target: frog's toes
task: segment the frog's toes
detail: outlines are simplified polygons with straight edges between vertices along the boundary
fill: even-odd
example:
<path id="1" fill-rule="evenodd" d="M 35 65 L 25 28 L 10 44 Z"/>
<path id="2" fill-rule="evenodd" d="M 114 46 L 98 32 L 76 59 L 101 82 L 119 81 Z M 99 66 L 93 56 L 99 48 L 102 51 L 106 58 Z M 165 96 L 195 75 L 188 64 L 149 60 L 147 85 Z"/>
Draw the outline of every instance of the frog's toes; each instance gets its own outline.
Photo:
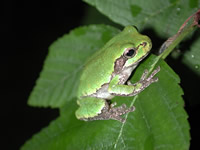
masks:
<path id="1" fill-rule="evenodd" d="M 117 103 L 115 102 L 110 105 L 111 108 L 117 105 Z"/>
<path id="2" fill-rule="evenodd" d="M 160 66 L 158 66 L 151 74 L 147 79 L 146 76 L 147 76 L 145 72 L 143 74 L 140 81 L 139 82 L 143 84 L 144 87 L 146 87 L 150 85 L 151 83 L 159 81 L 158 80 L 158 79 L 156 76 L 154 79 L 154 77 L 160 70 Z"/>
<path id="3" fill-rule="evenodd" d="M 132 85 L 131 81 L 129 79 L 127 82 L 127 85 Z"/>
<path id="4" fill-rule="evenodd" d="M 147 71 L 149 70 L 145 69 L 144 72 L 141 77 L 138 83 L 142 83 L 143 86 L 141 87 L 145 88 L 148 87 L 151 83 L 159 81 L 158 80 L 158 79 L 156 76 L 154 79 L 154 77 L 160 70 L 160 66 L 158 66 L 151 74 L 149 77 L 147 77 L 149 72 Z M 128 82 L 127 80 L 127 85 L 130 85 L 137 86 L 137 83 L 133 84 L 132 84 L 130 80 Z"/>
<path id="5" fill-rule="evenodd" d="M 146 80 L 147 81 L 151 82 L 151 83 L 159 81 L 158 80 L 158 78 L 156 76 L 154 79 L 154 77 L 160 70 L 160 66 L 158 66 Z"/>
<path id="6" fill-rule="evenodd" d="M 158 77 L 157 77 L 150 79 L 150 83 L 157 82 L 158 81 Z"/>
<path id="7" fill-rule="evenodd" d="M 133 106 L 129 108 L 126 108 L 128 107 L 124 104 L 120 105 L 122 106 L 117 107 L 113 107 L 113 105 L 117 104 L 115 103 L 111 104 L 110 106 L 108 105 L 107 104 L 99 115 L 92 118 L 87 119 L 90 120 L 110 120 L 110 119 L 119 121 L 123 123 L 127 120 L 126 119 L 121 117 L 121 115 L 123 115 L 127 113 L 132 112 L 135 110 L 135 107 Z"/>
<path id="8" fill-rule="evenodd" d="M 133 112 L 135 109 L 135 107 L 133 106 L 129 108 L 126 108 L 128 107 L 124 104 L 120 105 L 122 106 L 117 107 L 113 107 L 109 109 L 109 114 L 107 115 L 110 115 L 110 119 L 112 119 L 117 120 L 121 122 L 125 122 L 125 119 L 120 117 L 120 116 L 130 112 Z"/>
<path id="9" fill-rule="evenodd" d="M 160 66 L 158 66 L 152 73 L 149 78 L 150 79 L 152 79 L 160 70 Z"/>
<path id="10" fill-rule="evenodd" d="M 149 73 L 147 69 L 145 69 L 140 79 L 141 81 L 146 79 L 148 74 Z"/>

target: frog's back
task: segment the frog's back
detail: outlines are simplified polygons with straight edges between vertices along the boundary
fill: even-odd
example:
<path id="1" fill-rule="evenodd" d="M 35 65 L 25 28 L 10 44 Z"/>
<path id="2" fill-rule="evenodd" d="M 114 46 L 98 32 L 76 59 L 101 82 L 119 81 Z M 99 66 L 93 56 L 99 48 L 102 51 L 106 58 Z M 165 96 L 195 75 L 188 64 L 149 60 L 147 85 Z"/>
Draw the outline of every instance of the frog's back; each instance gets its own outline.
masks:
<path id="1" fill-rule="evenodd" d="M 104 56 L 104 50 L 101 49 L 90 58 L 85 65 L 85 67 L 84 67 L 80 78 L 80 82 L 78 92 L 78 96 L 84 96 L 90 95 L 94 93 L 99 89 L 103 86 L 102 85 L 110 82 L 112 73 L 114 69 L 114 63 L 113 63 L 108 60 L 109 58 L 108 56 Z"/>
<path id="2" fill-rule="evenodd" d="M 130 43 L 134 42 L 133 41 L 133 37 L 131 36 L 135 36 L 136 33 L 137 35 L 137 30 L 131 26 L 128 26 L 121 32 L 113 38 L 108 42 L 106 44 L 103 48 L 99 50 L 90 57 L 86 63 L 84 67 L 80 78 L 80 82 L 77 97 L 86 96 L 93 94 L 98 90 L 104 85 L 110 82 L 112 75 L 114 71 L 115 60 L 119 58 L 123 53 L 122 48 L 123 44 Z"/>

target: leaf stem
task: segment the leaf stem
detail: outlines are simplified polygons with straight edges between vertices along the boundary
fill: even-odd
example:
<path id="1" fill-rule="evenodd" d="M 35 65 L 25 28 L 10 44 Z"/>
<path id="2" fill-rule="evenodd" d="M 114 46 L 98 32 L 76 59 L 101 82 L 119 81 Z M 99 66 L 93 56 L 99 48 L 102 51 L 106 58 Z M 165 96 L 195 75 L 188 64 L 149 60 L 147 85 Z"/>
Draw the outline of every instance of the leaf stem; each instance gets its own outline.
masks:
<path id="1" fill-rule="evenodd" d="M 191 33 L 198 27 L 200 27 L 199 23 L 200 19 L 200 8 L 197 12 L 192 15 L 187 19 L 186 20 L 175 35 L 171 37 L 164 42 L 159 50 L 159 58 L 165 59 L 172 51 L 185 37 Z"/>

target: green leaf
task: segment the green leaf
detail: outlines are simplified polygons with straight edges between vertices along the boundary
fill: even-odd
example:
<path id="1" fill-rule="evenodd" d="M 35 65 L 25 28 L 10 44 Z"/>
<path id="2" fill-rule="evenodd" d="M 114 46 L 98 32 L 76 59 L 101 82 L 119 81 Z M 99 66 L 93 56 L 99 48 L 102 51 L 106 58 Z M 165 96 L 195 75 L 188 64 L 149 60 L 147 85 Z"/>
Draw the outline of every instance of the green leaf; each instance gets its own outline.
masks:
<path id="1" fill-rule="evenodd" d="M 182 41 L 186 36 L 191 35 L 192 32 L 199 27 L 200 15 L 200 10 L 198 10 L 198 11 L 190 16 L 184 23 L 180 28 L 176 34 L 171 37 L 170 37 L 164 42 L 159 50 L 159 54 L 163 59 L 167 57 L 171 52 L 178 44 L 178 43 Z M 174 53 L 173 51 L 172 57 L 177 58 L 181 56 L 182 56 L 182 60 L 184 64 L 199 75 L 200 75 L 200 51 L 199 53 L 200 46 L 200 42 L 199 29 L 193 36 L 189 41 L 189 44 L 188 42 L 182 43 L 182 45 L 179 50 L 182 49 L 181 52 L 184 49 L 188 49 L 187 50 L 184 54 L 183 52 L 182 55 L 176 51 Z M 191 52 L 189 49 L 187 48 L 191 48 Z"/>
<path id="2" fill-rule="evenodd" d="M 200 38 L 199 34 L 200 36 L 200 31 L 198 30 L 195 34 L 193 39 L 191 40 L 193 41 L 189 40 L 190 43 L 188 47 L 185 43 L 186 48 L 184 47 L 182 47 L 180 51 L 184 49 L 186 49 L 185 53 L 182 53 L 182 62 L 194 72 L 196 72 L 196 74 L 200 76 Z"/>
<path id="3" fill-rule="evenodd" d="M 75 100 L 69 101 L 61 110 L 61 116 L 50 124 L 49 127 L 45 128 L 39 133 L 33 136 L 32 139 L 25 143 L 21 150 L 42 150 L 46 149 L 51 150 L 91 149 L 120 149 L 153 150 L 157 149 L 162 150 L 188 150 L 190 137 L 189 134 L 189 126 L 187 120 L 187 115 L 183 108 L 184 104 L 181 96 L 183 93 L 179 85 L 180 79 L 168 65 L 163 60 L 158 60 L 156 56 L 150 55 L 137 69 L 131 81 L 137 81 L 140 77 L 145 68 L 152 70 L 158 65 L 161 67 L 161 71 L 157 74 L 159 81 L 153 84 L 138 95 L 134 97 L 117 97 L 112 101 L 116 101 L 118 105 L 125 103 L 131 107 L 135 101 L 136 111 L 125 115 L 127 119 L 126 123 L 123 124 L 117 121 L 112 120 L 84 122 L 76 119 L 74 113 L 77 108 Z"/>
<path id="4" fill-rule="evenodd" d="M 168 65 L 163 61 L 152 55 L 141 64 L 137 69 L 132 79 L 133 83 L 138 81 L 145 68 L 151 71 L 158 65 L 161 67 L 161 71 L 158 73 L 159 81 L 153 84 L 138 95 L 134 97 L 117 97 L 112 100 L 116 101 L 120 106 L 123 102 L 129 106 L 135 105 L 137 111 L 124 115 L 127 119 L 126 123 L 123 124 L 117 121 L 110 120 L 106 121 L 99 121 L 85 122 L 76 119 L 74 112 L 78 107 L 76 103 L 75 93 L 78 80 L 80 72 L 79 68 L 83 64 L 87 56 L 92 53 L 100 47 L 114 35 L 119 32 L 117 29 L 107 26 L 101 25 L 93 25 L 91 26 L 78 28 L 58 40 L 50 48 L 50 53 L 47 58 L 44 68 L 29 101 L 32 105 L 43 106 L 60 107 L 61 116 L 51 123 L 48 127 L 44 128 L 41 132 L 33 136 L 33 138 L 26 142 L 21 149 L 24 150 L 42 150 L 46 149 L 51 150 L 57 149 L 61 150 L 74 149 L 133 149 L 150 150 L 156 149 L 163 150 L 167 149 L 172 150 L 176 149 L 187 150 L 189 147 L 189 142 L 190 138 L 189 133 L 189 126 L 187 120 L 187 115 L 183 108 L 183 101 L 181 96 L 183 93 L 181 89 L 178 85 L 180 81 L 178 77 Z M 60 68 L 64 72 L 63 76 L 56 76 Z M 46 82 L 46 88 L 44 86 L 44 80 L 48 77 L 51 82 Z M 51 89 L 47 92 L 42 91 L 51 86 Z M 72 63 L 75 59 L 78 64 Z M 68 60 L 74 60 L 70 64 Z M 54 69 L 57 71 L 52 72 L 50 71 Z M 67 60 L 67 62 L 65 64 L 63 60 Z M 42 95 L 37 97 L 33 95 Z M 55 86 L 51 85 L 55 82 Z M 66 80 L 59 80 L 64 78 Z M 58 98 L 63 97 L 63 99 Z"/>
<path id="5" fill-rule="evenodd" d="M 150 1 L 142 0 L 87 0 L 83 0 L 86 2 L 94 6 L 103 14 L 109 17 L 114 22 L 124 26 L 129 25 L 136 25 L 140 29 L 151 29 L 161 38 L 167 38 L 173 36 L 188 17 L 195 13 L 200 6 L 200 1 L 194 0 L 149 0 Z M 189 40 L 190 44 L 186 43 L 180 50 L 181 56 L 181 61 L 188 67 L 200 76 L 200 51 L 199 53 L 200 43 L 199 32 L 197 32 L 198 38 L 197 36 L 194 42 Z M 184 48 L 187 47 L 187 49 Z"/>
<path id="6" fill-rule="evenodd" d="M 167 37 L 171 36 L 176 33 L 185 20 L 187 18 L 196 11 L 200 7 L 200 3 L 199 2 L 195 2 L 195 0 L 158 0 L 160 1 L 154 0 L 147 1 L 145 0 L 91 0 L 83 0 L 86 2 L 94 6 L 103 14 L 107 16 L 113 21 L 119 24 L 124 26 L 131 25 L 135 25 L 140 29 L 145 27 L 147 28 L 151 27 L 152 28 L 162 37 Z"/>
<path id="7" fill-rule="evenodd" d="M 60 38 L 51 45 L 49 49 L 49 53 L 45 61 L 43 69 L 30 96 L 28 101 L 29 105 L 36 106 L 41 106 L 45 107 L 49 106 L 54 107 L 61 107 L 65 103 L 69 101 L 74 97 L 76 97 L 76 93 L 77 87 L 79 83 L 79 79 L 80 71 L 87 57 L 89 56 L 105 44 L 112 37 L 119 32 L 119 30 L 110 26 L 102 25 L 92 25 L 87 27 L 80 27 L 74 30 Z"/>

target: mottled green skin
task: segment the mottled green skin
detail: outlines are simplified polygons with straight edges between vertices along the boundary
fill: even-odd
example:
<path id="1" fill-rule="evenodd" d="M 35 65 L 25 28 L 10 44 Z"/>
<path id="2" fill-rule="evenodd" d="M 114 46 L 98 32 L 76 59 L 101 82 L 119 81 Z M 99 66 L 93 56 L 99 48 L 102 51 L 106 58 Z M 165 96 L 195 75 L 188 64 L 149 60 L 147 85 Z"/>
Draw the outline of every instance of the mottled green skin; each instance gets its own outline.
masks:
<path id="1" fill-rule="evenodd" d="M 86 98 L 78 100 L 77 103 L 82 107 L 78 107 L 80 108 L 76 111 L 76 116 L 78 119 L 85 118 L 90 118 L 95 116 L 101 113 L 101 111 L 104 107 L 105 106 L 105 102 L 104 99 L 102 99 L 91 97 L 86 97 Z"/>
<path id="2" fill-rule="evenodd" d="M 105 46 L 89 58 L 83 70 L 80 80 L 80 82 L 77 96 L 80 98 L 83 96 L 87 96 L 92 94 L 96 92 L 99 88 L 100 89 L 103 84 L 108 83 L 110 82 L 112 73 L 113 73 L 114 69 L 115 60 L 121 56 L 124 52 L 125 47 L 136 47 L 144 41 L 147 41 L 149 45 L 151 43 L 150 39 L 146 36 L 142 35 L 139 33 L 137 31 L 133 26 L 127 26 L 123 31 L 114 37 L 109 41 L 107 42 Z M 137 55 L 131 59 L 127 61 L 126 65 L 129 65 L 134 63 L 143 56 L 151 49 L 146 47 L 145 51 L 141 50 L 140 52 L 139 50 Z M 151 47 L 151 45 L 148 46 Z"/>
<path id="3" fill-rule="evenodd" d="M 112 75 L 113 71 L 114 73 L 114 68 L 116 60 L 122 56 L 126 48 L 136 47 L 145 41 L 147 44 L 145 48 L 143 47 L 139 48 L 136 55 L 132 58 L 126 61 L 125 66 L 130 66 L 137 63 L 144 56 L 150 51 L 151 47 L 151 43 L 150 39 L 146 36 L 142 35 L 132 26 L 127 26 L 123 31 L 114 37 L 109 41 L 106 44 L 103 48 L 98 51 L 88 59 L 84 67 L 80 78 L 80 82 L 77 95 L 78 99 L 77 103 L 80 107 L 76 112 L 76 117 L 79 119 L 87 120 L 87 118 L 91 118 L 97 116 L 106 105 L 105 99 L 109 99 L 106 97 L 100 98 L 92 97 L 92 94 L 94 94 L 105 84 L 110 84 Z M 128 86 L 124 88 L 131 87 L 127 93 L 131 93 L 129 91 L 133 91 L 134 86 Z M 117 84 L 118 80 L 111 83 Z M 117 90 L 117 88 L 113 90 Z"/>

